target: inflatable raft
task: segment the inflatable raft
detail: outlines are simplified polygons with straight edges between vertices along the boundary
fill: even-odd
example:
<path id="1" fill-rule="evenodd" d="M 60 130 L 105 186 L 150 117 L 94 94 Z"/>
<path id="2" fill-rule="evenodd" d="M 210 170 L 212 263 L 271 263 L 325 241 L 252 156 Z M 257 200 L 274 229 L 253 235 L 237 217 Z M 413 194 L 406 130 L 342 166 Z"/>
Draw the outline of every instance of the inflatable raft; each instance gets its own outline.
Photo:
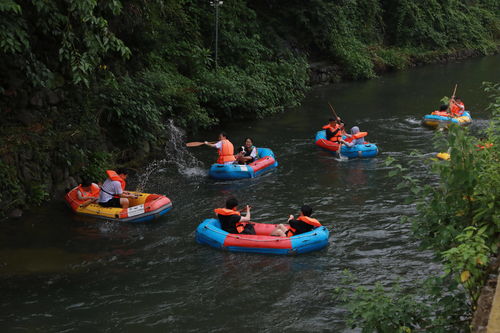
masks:
<path id="1" fill-rule="evenodd" d="M 257 160 L 247 165 L 233 164 L 214 164 L 210 167 L 209 174 L 210 178 L 226 180 L 249 178 L 253 178 L 273 169 L 277 167 L 278 163 L 275 159 L 274 154 L 271 149 L 265 148 L 257 148 L 258 156 Z"/>
<path id="2" fill-rule="evenodd" d="M 85 215 L 108 220 L 123 222 L 147 222 L 162 216 L 172 208 L 172 204 L 170 199 L 163 195 L 133 192 L 128 191 L 139 196 L 135 199 L 129 199 L 130 203 L 130 207 L 126 209 L 110 207 L 103 207 L 96 203 L 89 204 L 88 206 L 82 207 L 83 201 L 78 200 L 77 192 L 78 186 L 66 194 L 65 199 L 73 211 L 78 214 Z"/>
<path id="3" fill-rule="evenodd" d="M 363 144 L 354 145 L 353 147 L 347 147 L 345 144 L 343 145 L 327 140 L 325 130 L 321 130 L 317 132 L 315 139 L 315 144 L 320 147 L 338 155 L 339 147 L 342 146 L 340 150 L 341 155 L 350 158 L 368 158 L 376 156 L 378 153 L 378 148 L 376 144 L 366 142 Z"/>
<path id="4" fill-rule="evenodd" d="M 457 117 L 451 117 L 447 112 L 443 111 L 435 111 L 431 114 L 423 116 L 422 125 L 432 128 L 443 127 L 447 127 L 451 124 L 455 124 L 461 126 L 465 126 L 471 124 L 472 120 L 469 111 L 464 111 L 463 116 Z"/>
<path id="5" fill-rule="evenodd" d="M 329 232 L 326 227 L 322 226 L 315 229 L 309 232 L 290 237 L 283 237 L 269 236 L 276 226 L 275 224 L 253 223 L 257 235 L 234 234 L 230 234 L 220 228 L 220 223 L 217 219 L 211 218 L 204 221 L 196 228 L 196 240 L 198 243 L 208 245 L 218 249 L 226 250 L 236 252 L 245 252 L 269 254 L 277 254 L 284 255 L 305 253 L 320 250 L 328 245 Z"/>

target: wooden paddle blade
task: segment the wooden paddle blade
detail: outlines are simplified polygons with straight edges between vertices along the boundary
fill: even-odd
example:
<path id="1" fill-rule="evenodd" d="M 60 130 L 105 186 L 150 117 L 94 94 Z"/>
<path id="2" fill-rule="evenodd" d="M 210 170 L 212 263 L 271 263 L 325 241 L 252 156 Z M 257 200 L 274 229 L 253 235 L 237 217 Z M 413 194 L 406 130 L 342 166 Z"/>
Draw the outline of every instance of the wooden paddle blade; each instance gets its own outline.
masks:
<path id="1" fill-rule="evenodd" d="M 204 145 L 204 142 L 189 142 L 185 144 L 187 145 L 185 146 L 190 147 L 196 147 Z"/>

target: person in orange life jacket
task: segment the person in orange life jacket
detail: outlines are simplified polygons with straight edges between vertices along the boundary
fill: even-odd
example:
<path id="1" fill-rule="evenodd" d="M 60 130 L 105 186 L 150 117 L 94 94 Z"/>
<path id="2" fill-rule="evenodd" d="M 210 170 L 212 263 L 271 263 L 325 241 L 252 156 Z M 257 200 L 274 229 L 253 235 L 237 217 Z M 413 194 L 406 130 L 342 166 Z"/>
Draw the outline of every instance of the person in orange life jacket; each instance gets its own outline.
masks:
<path id="1" fill-rule="evenodd" d="M 226 208 L 218 208 L 214 210 L 216 215 L 219 220 L 221 224 L 221 229 L 229 233 L 234 234 L 249 234 L 248 230 L 245 226 L 240 224 L 240 222 L 249 222 L 251 217 L 250 212 L 250 206 L 246 205 L 246 215 L 242 217 L 237 208 L 238 206 L 238 202 L 236 198 L 229 198 L 226 202 Z"/>
<path id="2" fill-rule="evenodd" d="M 465 110 L 465 106 L 460 97 L 456 97 L 450 101 L 450 110 L 452 115 L 458 117 L 462 116 Z"/>
<path id="3" fill-rule="evenodd" d="M 299 217 L 295 220 L 293 215 L 290 215 L 288 220 L 289 226 L 288 227 L 280 223 L 271 234 L 271 236 L 285 237 L 289 237 L 300 234 L 308 232 L 322 225 L 317 220 L 310 217 L 313 211 L 311 207 L 307 205 L 303 205 L 301 208 L 301 212 Z"/>
<path id="4" fill-rule="evenodd" d="M 251 138 L 247 138 L 246 137 L 244 146 L 240 147 L 238 153 L 235 157 L 238 163 L 241 164 L 249 164 L 253 162 L 254 162 L 257 157 L 257 148 L 253 145 L 253 141 Z"/>
<path id="5" fill-rule="evenodd" d="M 111 170 L 106 171 L 108 177 L 103 184 L 100 191 L 98 203 L 104 207 L 114 207 L 126 209 L 129 207 L 129 198 L 137 198 L 137 196 L 126 191 L 125 192 L 126 181 L 128 174 L 128 169 L 120 168 L 115 171 Z"/>
<path id="6" fill-rule="evenodd" d="M 84 178 L 83 178 L 81 183 L 78 188 L 77 192 L 77 196 L 78 200 L 83 201 L 80 206 L 86 206 L 98 200 L 100 188 L 99 185 L 89 181 L 88 179 Z"/>
<path id="7" fill-rule="evenodd" d="M 343 121 L 339 118 L 329 118 L 329 124 L 323 126 L 323 129 L 325 129 L 326 136 L 327 140 L 329 140 L 333 142 L 339 142 L 342 140 L 342 136 L 344 129 L 344 125 Z"/>
<path id="8" fill-rule="evenodd" d="M 236 160 L 234 156 L 234 147 L 232 143 L 228 139 L 227 135 L 223 132 L 221 132 L 218 138 L 218 142 L 214 144 L 209 143 L 205 140 L 204 144 L 214 148 L 218 148 L 219 157 L 217 161 L 218 164 L 233 164 Z"/>
<path id="9" fill-rule="evenodd" d="M 355 126 L 351 128 L 350 133 L 351 134 L 346 136 L 349 137 L 341 141 L 348 147 L 352 147 L 355 145 L 362 144 L 365 142 L 364 137 L 359 138 L 355 138 L 351 140 L 351 138 L 355 137 L 356 134 L 360 133 L 359 127 L 357 126 Z"/>

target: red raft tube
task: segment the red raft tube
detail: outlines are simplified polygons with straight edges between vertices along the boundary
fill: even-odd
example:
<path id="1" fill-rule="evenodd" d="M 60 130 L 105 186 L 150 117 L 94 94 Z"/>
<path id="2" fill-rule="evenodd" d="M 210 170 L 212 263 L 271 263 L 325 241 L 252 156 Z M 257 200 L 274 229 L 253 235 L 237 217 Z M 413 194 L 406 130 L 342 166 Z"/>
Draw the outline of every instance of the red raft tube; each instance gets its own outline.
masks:
<path id="1" fill-rule="evenodd" d="M 252 222 L 257 235 L 231 234 L 221 229 L 220 223 L 217 219 L 211 218 L 203 221 L 196 229 L 196 241 L 201 244 L 209 245 L 215 248 L 236 252 L 244 252 L 268 254 L 276 254 L 285 255 L 307 253 L 325 248 L 328 244 L 329 233 L 328 229 L 324 226 L 319 227 L 309 232 L 290 237 L 285 237 L 269 236 L 271 232 L 275 229 L 276 224 L 257 223 Z"/>

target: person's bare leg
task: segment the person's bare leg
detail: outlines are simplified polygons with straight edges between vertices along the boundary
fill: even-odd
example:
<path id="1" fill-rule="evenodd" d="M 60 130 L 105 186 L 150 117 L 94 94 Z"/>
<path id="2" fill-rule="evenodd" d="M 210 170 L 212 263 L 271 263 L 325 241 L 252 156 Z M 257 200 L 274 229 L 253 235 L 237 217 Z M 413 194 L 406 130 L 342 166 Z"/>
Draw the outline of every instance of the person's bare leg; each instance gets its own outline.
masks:
<path id="1" fill-rule="evenodd" d="M 121 206 L 123 209 L 127 209 L 129 206 L 129 202 L 128 198 L 120 198 L 120 202 Z"/>

